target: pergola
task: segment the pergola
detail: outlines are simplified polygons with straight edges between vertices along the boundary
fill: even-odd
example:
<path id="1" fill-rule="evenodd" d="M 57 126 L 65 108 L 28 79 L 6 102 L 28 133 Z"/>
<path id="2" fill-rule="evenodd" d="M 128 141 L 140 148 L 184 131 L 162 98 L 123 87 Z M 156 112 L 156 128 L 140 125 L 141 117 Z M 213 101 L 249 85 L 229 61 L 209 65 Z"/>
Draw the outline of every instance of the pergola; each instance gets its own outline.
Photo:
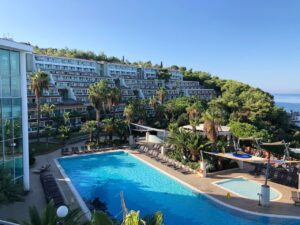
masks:
<path id="1" fill-rule="evenodd" d="M 135 128 L 131 129 L 138 132 L 142 132 L 146 133 L 145 137 L 145 141 L 147 142 L 156 143 L 164 143 L 166 138 L 168 135 L 168 131 L 163 129 L 159 129 L 148 126 L 143 125 L 134 123 L 129 124 Z M 157 135 L 150 135 L 150 131 L 154 131 L 157 132 Z"/>

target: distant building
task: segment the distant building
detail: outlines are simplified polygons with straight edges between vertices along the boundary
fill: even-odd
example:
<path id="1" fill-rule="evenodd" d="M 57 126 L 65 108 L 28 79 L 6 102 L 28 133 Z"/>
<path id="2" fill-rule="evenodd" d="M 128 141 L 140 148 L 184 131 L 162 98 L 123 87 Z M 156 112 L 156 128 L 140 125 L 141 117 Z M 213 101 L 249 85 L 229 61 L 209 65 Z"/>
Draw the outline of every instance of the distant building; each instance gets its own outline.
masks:
<path id="1" fill-rule="evenodd" d="M 28 44 L 19 43 L 6 39 L 0 39 L 0 91 L 1 112 L 0 147 L 0 165 L 5 167 L 16 183 L 23 180 L 24 190 L 29 190 L 30 186 L 29 179 L 29 151 L 28 140 L 27 97 L 26 76 L 26 72 L 30 72 L 32 65 L 28 56 L 32 54 L 32 47 Z"/>
<path id="2" fill-rule="evenodd" d="M 116 110 L 116 115 L 122 118 L 124 106 L 128 100 L 137 98 L 142 99 L 148 99 L 156 94 L 157 90 L 161 87 L 165 87 L 167 91 L 166 101 L 181 96 L 190 96 L 195 95 L 202 99 L 210 99 L 214 94 L 214 90 L 201 87 L 197 81 L 183 81 L 183 75 L 180 71 L 174 70 L 170 70 L 171 78 L 167 81 L 158 79 L 156 74 L 160 69 L 153 67 L 144 67 L 119 63 L 101 62 L 90 60 L 50 56 L 33 54 L 33 67 L 35 71 L 40 70 L 47 72 L 50 78 L 50 89 L 44 92 L 44 96 L 41 100 L 42 103 L 56 104 L 56 115 L 61 115 L 65 112 L 76 112 L 71 118 L 71 125 L 74 127 L 79 127 L 85 119 L 89 111 L 92 107 L 88 98 L 88 89 L 90 85 L 103 79 L 107 80 L 112 87 L 117 85 L 121 90 L 121 101 Z M 28 90 L 29 114 L 29 129 L 30 133 L 35 133 L 37 129 L 35 99 L 34 93 Z M 45 126 L 45 118 L 42 117 L 40 124 L 41 131 Z M 30 81 L 28 78 L 28 88 L 30 85 Z"/>

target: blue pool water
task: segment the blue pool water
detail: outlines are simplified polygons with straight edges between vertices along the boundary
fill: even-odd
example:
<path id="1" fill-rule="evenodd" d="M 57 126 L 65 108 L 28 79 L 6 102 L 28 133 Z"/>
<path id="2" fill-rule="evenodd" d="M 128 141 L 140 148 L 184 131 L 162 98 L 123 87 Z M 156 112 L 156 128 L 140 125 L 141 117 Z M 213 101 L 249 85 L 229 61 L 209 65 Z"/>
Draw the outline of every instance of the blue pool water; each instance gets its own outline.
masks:
<path id="1" fill-rule="evenodd" d="M 256 200 L 258 200 L 259 197 L 258 197 L 257 193 L 261 193 L 261 184 L 258 183 L 254 181 L 248 180 L 242 177 L 238 177 L 238 178 L 227 179 L 223 181 L 216 182 L 215 184 L 227 190 L 235 193 L 245 198 Z M 273 200 L 278 198 L 279 197 L 279 193 L 275 191 L 275 190 L 271 188 L 270 191 L 270 199 Z"/>
<path id="2" fill-rule="evenodd" d="M 87 200 L 98 197 L 107 204 L 108 210 L 112 215 L 118 218 L 122 217 L 121 210 L 120 192 L 123 192 L 128 210 L 140 210 L 142 216 L 152 213 L 159 210 L 163 212 L 166 225 L 186 225 L 218 224 L 222 225 L 277 224 L 291 225 L 300 224 L 300 220 L 294 220 L 272 219 L 267 217 L 255 216 L 230 209 L 212 201 L 202 194 L 196 193 L 192 190 L 127 153 L 119 152 L 64 158 L 57 159 L 58 161 L 83 199 Z"/>

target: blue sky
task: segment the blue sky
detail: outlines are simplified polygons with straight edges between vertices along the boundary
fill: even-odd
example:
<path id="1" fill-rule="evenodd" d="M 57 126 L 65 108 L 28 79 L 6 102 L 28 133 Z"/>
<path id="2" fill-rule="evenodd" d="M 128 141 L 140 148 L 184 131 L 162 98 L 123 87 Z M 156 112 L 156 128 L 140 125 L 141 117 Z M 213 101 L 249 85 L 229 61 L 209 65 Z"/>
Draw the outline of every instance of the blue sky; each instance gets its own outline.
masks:
<path id="1" fill-rule="evenodd" d="M 42 47 L 66 47 L 101 52 L 120 57 L 125 56 L 129 61 L 144 60 L 151 60 L 154 64 L 163 61 L 166 67 L 175 64 L 209 72 L 222 78 L 239 80 L 272 92 L 300 92 L 300 1 L 296 0 L 195 0 L 121 0 L 117 1 L 83 0 L 40 0 L 0 0 L 1 11 L 0 16 L 0 36 L 8 33 L 17 41 L 28 41 L 33 44 Z"/>

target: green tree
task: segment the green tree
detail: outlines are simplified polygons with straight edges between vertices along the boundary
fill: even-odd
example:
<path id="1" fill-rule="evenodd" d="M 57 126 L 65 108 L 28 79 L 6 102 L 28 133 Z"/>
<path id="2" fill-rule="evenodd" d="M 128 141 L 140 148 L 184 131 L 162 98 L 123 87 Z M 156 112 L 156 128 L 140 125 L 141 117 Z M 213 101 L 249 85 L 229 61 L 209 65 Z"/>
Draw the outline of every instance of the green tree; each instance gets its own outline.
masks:
<path id="1" fill-rule="evenodd" d="M 149 100 L 149 104 L 153 109 L 155 112 L 158 104 L 158 101 L 156 96 L 152 96 L 152 98 L 151 96 Z"/>
<path id="2" fill-rule="evenodd" d="M 65 126 L 69 126 L 70 124 L 70 117 L 71 113 L 69 112 L 64 112 L 63 115 L 63 122 Z"/>
<path id="3" fill-rule="evenodd" d="M 203 116 L 204 124 L 204 131 L 208 139 L 213 145 L 214 148 L 216 143 L 217 142 L 218 134 L 218 130 L 220 126 L 224 123 L 224 119 L 225 113 L 222 108 L 219 107 L 214 104 L 210 104 L 209 108 L 205 111 Z"/>
<path id="4" fill-rule="evenodd" d="M 156 75 L 158 79 L 168 81 L 170 79 L 171 75 L 169 72 L 169 70 L 165 68 L 161 68 L 157 71 Z"/>
<path id="5" fill-rule="evenodd" d="M 133 104 L 129 104 L 125 106 L 123 114 L 125 118 L 125 120 L 127 124 L 130 134 L 131 136 L 132 132 L 130 126 L 131 122 L 132 123 L 134 115 L 134 106 Z"/>
<path id="6" fill-rule="evenodd" d="M 192 161 L 196 161 L 198 159 L 200 152 L 201 154 L 201 160 L 203 160 L 203 156 L 201 150 L 203 147 L 205 142 L 204 140 L 199 133 L 195 133 L 187 131 L 183 129 L 175 129 L 177 128 L 173 129 L 172 130 L 168 139 L 168 143 L 173 144 L 181 153 L 184 157 L 188 158 Z"/>
<path id="7" fill-rule="evenodd" d="M 187 112 L 189 118 L 189 122 L 193 129 L 193 132 L 196 132 L 196 126 L 200 124 L 200 116 L 204 108 L 203 107 L 200 101 L 198 101 L 186 108 L 186 112 Z"/>
<path id="8" fill-rule="evenodd" d="M 167 92 L 165 88 L 161 87 L 162 88 L 158 89 L 156 93 L 160 102 L 160 104 L 163 104 L 166 96 L 167 96 Z"/>
<path id="9" fill-rule="evenodd" d="M 52 132 L 52 128 L 54 128 L 50 125 L 46 125 L 44 129 L 44 132 L 46 136 L 46 148 L 48 151 L 49 147 L 49 136 L 50 136 Z"/>
<path id="10" fill-rule="evenodd" d="M 106 104 L 107 100 L 107 95 L 109 87 L 108 86 L 108 82 L 105 80 L 101 80 L 101 81 L 90 86 L 88 90 L 88 96 L 92 104 L 96 111 L 96 121 L 100 122 L 100 115 L 101 109 L 104 109 L 104 105 Z"/>
<path id="11" fill-rule="evenodd" d="M 40 133 L 40 98 L 42 97 L 43 93 L 43 91 L 48 89 L 49 85 L 49 79 L 48 74 L 40 70 L 32 74 L 30 78 L 31 82 L 30 87 L 31 85 L 31 90 L 34 92 L 36 101 L 37 120 L 37 139 L 39 143 L 40 139 L 39 140 Z"/>
<path id="12" fill-rule="evenodd" d="M 108 88 L 108 92 L 106 94 L 107 103 L 109 110 L 113 109 L 113 117 L 115 117 L 115 109 L 116 107 L 119 103 L 121 99 L 121 90 L 119 88 L 115 87 L 111 88 Z"/>
<path id="13" fill-rule="evenodd" d="M 246 138 L 250 137 L 257 138 L 262 138 L 265 140 L 269 140 L 270 138 L 270 136 L 266 130 L 262 129 L 263 130 L 258 130 L 255 126 L 248 123 L 237 122 L 235 121 L 231 121 L 229 124 L 231 134 L 239 138 Z"/>
<path id="14" fill-rule="evenodd" d="M 66 126 L 62 125 L 63 126 L 60 126 L 58 130 L 59 134 L 59 138 L 62 142 L 64 145 L 66 142 L 70 137 L 70 128 Z"/>
<path id="15" fill-rule="evenodd" d="M 120 140 L 126 141 L 128 134 L 128 127 L 126 121 L 125 121 L 118 119 L 114 121 L 115 123 L 115 131 L 118 136 Z"/>
<path id="16" fill-rule="evenodd" d="M 113 138 L 113 134 L 116 128 L 115 126 L 114 119 L 112 118 L 107 118 L 103 120 L 102 119 L 103 127 L 104 128 L 102 128 L 105 133 L 106 133 L 109 138 L 109 140 L 112 140 Z"/>
<path id="17" fill-rule="evenodd" d="M 47 103 L 46 103 L 41 106 L 41 111 L 44 115 L 45 113 L 46 119 L 47 117 L 47 122 L 49 122 L 54 113 L 54 112 L 56 108 L 54 104 L 51 104 L 51 105 Z"/>
<path id="18" fill-rule="evenodd" d="M 86 121 L 81 127 L 80 132 L 85 133 L 89 133 L 89 141 L 92 142 L 93 140 L 93 135 L 97 128 L 98 124 L 98 122 L 94 120 L 89 120 L 91 121 Z"/>

